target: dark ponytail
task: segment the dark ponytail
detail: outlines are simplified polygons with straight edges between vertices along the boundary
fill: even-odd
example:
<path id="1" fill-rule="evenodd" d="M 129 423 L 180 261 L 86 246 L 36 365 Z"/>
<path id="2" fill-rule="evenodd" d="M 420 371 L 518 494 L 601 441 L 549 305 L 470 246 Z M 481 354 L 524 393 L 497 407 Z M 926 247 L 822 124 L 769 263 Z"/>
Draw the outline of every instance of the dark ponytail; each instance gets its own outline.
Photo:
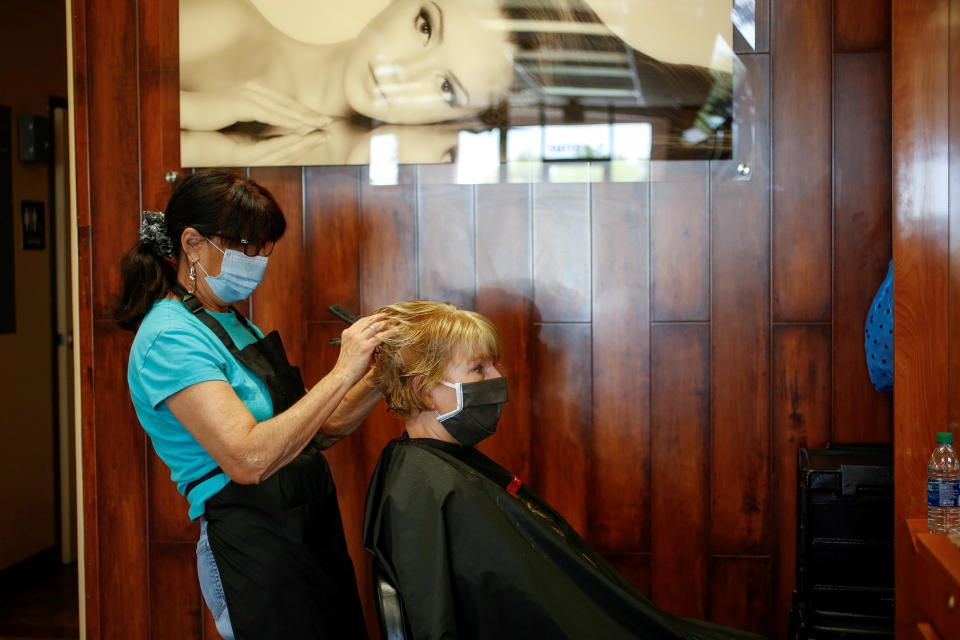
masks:
<path id="1" fill-rule="evenodd" d="M 123 290 L 120 300 L 114 309 L 114 317 L 121 328 L 135 332 L 142 319 L 156 301 L 167 295 L 176 280 L 176 270 L 171 262 L 155 254 L 153 246 L 141 240 L 136 243 L 123 257 L 121 263 L 121 274 L 123 285 Z"/>
<path id="2" fill-rule="evenodd" d="M 155 302 L 166 296 L 176 283 L 178 267 L 182 252 L 181 237 L 184 230 L 191 227 L 204 236 L 217 236 L 232 242 L 244 240 L 255 248 L 277 241 L 285 232 L 285 220 L 278 204 L 267 190 L 252 180 L 225 170 L 204 170 L 189 175 L 176 187 L 168 202 L 163 216 L 145 211 L 146 220 L 141 228 L 141 239 L 124 256 L 121 263 L 123 292 L 114 310 L 114 318 L 122 328 L 135 331 Z M 157 236 L 157 225 L 163 227 Z"/>

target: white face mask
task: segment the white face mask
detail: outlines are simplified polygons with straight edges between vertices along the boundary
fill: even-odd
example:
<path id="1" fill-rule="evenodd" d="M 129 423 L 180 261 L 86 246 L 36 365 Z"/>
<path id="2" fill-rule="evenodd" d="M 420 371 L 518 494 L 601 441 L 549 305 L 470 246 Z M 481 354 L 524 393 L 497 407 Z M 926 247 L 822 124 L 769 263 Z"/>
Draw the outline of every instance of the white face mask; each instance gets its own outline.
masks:
<path id="1" fill-rule="evenodd" d="M 219 275 L 212 278 L 198 261 L 197 263 L 205 274 L 205 281 L 215 295 L 223 302 L 229 304 L 249 297 L 264 278 L 268 258 L 264 256 L 247 256 L 242 252 L 231 249 L 223 250 L 208 239 L 206 240 L 224 256 Z"/>

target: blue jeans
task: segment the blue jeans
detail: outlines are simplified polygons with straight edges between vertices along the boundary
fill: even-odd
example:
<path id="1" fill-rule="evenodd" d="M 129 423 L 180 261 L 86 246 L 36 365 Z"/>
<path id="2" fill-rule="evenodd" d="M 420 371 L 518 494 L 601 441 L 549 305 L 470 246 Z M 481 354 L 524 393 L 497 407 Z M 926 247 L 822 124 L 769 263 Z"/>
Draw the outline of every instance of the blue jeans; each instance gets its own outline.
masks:
<path id="1" fill-rule="evenodd" d="M 221 582 L 220 575 L 211 549 L 208 540 L 206 520 L 201 520 L 201 532 L 197 547 L 197 562 L 199 581 L 204 600 L 212 614 L 218 632 L 224 640 L 235 640 Z"/>

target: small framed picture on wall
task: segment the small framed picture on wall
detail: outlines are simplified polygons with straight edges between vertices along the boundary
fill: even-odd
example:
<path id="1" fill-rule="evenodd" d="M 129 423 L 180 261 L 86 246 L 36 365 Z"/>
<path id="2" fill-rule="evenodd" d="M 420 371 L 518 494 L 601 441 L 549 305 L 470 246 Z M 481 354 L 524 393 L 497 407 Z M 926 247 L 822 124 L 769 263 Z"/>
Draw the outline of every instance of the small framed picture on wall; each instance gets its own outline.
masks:
<path id="1" fill-rule="evenodd" d="M 22 239 L 22 248 L 25 250 L 41 250 L 45 249 L 45 222 L 44 218 L 45 208 L 43 202 L 35 201 L 21 201 Z"/>

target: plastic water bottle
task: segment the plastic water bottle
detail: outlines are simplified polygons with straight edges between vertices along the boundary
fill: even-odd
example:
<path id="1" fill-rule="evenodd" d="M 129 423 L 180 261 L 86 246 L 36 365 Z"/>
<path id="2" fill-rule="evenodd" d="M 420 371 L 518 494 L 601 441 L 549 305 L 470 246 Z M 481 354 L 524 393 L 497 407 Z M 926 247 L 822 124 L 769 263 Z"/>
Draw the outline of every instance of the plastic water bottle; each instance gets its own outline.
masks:
<path id="1" fill-rule="evenodd" d="M 936 434 L 938 445 L 931 457 L 927 467 L 928 487 L 928 532 L 933 533 L 947 533 L 960 530 L 960 479 L 960 462 L 952 446 L 953 433 L 941 432 Z"/>

